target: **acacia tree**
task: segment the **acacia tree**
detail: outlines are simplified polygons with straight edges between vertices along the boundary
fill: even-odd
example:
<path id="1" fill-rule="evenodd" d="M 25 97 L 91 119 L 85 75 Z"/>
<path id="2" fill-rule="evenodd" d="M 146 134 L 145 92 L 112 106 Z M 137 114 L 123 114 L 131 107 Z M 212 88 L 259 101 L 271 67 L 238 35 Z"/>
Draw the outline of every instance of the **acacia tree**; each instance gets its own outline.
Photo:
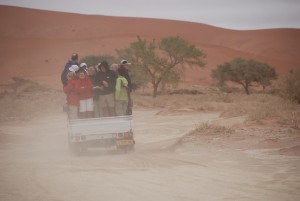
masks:
<path id="1" fill-rule="evenodd" d="M 257 81 L 263 88 L 264 91 L 266 87 L 271 85 L 271 80 L 275 79 L 279 76 L 278 75 L 273 67 L 269 67 L 264 63 L 259 63 L 257 67 L 258 75 L 259 76 Z"/>
<path id="2" fill-rule="evenodd" d="M 249 95 L 249 88 L 253 82 L 256 82 L 264 87 L 270 84 L 272 80 L 277 78 L 276 72 L 274 68 L 265 63 L 253 60 L 245 60 L 240 58 L 236 58 L 230 62 L 226 62 L 220 65 L 215 69 L 212 70 L 212 77 L 217 80 L 222 87 L 226 81 L 231 81 L 242 85 L 246 93 Z"/>
<path id="3" fill-rule="evenodd" d="M 122 58 L 127 58 L 131 60 L 134 64 L 134 68 L 138 68 L 140 73 L 143 74 L 140 78 L 146 82 L 146 83 L 150 82 L 153 87 L 153 97 L 156 97 L 158 92 L 158 88 L 161 83 L 170 81 L 170 78 L 178 79 L 178 76 L 182 75 L 186 65 L 190 66 L 201 67 L 205 65 L 203 61 L 205 54 L 200 50 L 193 45 L 189 44 L 188 42 L 177 36 L 178 37 L 168 37 L 163 39 L 157 44 L 155 40 L 149 41 L 145 39 L 137 38 L 138 39 L 129 45 L 131 46 L 122 50 L 117 50 L 118 55 Z"/>
<path id="4" fill-rule="evenodd" d="M 220 87 L 224 87 L 226 85 L 226 81 L 229 80 L 229 73 L 227 73 L 230 69 L 230 64 L 229 62 L 225 62 L 225 63 L 218 66 L 217 67 L 217 68 L 212 70 L 212 77 L 218 81 L 218 86 Z"/>

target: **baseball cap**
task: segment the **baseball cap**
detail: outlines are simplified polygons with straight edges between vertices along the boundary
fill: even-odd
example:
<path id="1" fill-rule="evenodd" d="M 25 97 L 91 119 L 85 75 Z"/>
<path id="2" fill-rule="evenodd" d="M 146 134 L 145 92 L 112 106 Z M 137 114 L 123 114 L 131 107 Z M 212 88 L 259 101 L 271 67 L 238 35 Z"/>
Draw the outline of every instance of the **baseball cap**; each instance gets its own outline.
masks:
<path id="1" fill-rule="evenodd" d="M 87 64 L 85 63 L 81 63 L 80 66 L 80 68 L 87 67 Z"/>
<path id="2" fill-rule="evenodd" d="M 122 65 L 126 64 L 130 64 L 128 65 L 132 64 L 130 63 L 126 60 L 121 60 L 120 64 L 124 64 Z"/>

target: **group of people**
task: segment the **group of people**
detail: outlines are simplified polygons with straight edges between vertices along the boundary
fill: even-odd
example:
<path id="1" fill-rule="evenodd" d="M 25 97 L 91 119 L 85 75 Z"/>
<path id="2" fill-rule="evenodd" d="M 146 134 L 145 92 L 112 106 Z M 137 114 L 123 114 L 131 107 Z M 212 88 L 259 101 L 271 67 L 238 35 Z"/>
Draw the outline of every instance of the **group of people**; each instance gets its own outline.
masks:
<path id="1" fill-rule="evenodd" d="M 75 53 L 67 63 L 61 75 L 61 79 L 63 86 L 63 90 L 67 97 L 69 119 L 86 118 L 102 117 L 117 116 L 130 115 L 131 113 L 132 102 L 130 94 L 132 89 L 131 86 L 131 80 L 128 72 L 128 68 L 130 64 L 127 60 L 123 60 L 118 64 L 108 65 L 107 61 L 103 61 L 96 66 L 89 66 L 85 63 L 78 64 L 79 55 Z"/>

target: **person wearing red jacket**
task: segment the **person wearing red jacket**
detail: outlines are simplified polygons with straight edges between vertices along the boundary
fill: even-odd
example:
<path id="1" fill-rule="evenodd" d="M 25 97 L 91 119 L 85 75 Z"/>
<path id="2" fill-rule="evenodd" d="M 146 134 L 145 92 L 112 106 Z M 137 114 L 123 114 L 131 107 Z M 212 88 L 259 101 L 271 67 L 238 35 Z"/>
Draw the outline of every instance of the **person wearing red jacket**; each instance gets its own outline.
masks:
<path id="1" fill-rule="evenodd" d="M 77 93 L 75 91 L 76 80 L 76 76 L 75 72 L 70 72 L 67 74 L 67 78 L 68 80 L 67 85 L 63 87 L 64 92 L 67 96 L 68 111 L 68 115 L 69 119 L 77 119 L 78 117 L 78 116 L 79 98 Z"/>
<path id="2" fill-rule="evenodd" d="M 94 93 L 93 92 L 93 84 L 92 82 L 86 74 L 84 70 L 82 69 L 81 68 L 78 72 L 78 79 L 76 82 L 75 89 L 78 95 L 79 99 L 79 110 L 80 118 L 92 118 L 93 116 L 94 107 L 93 102 Z"/>

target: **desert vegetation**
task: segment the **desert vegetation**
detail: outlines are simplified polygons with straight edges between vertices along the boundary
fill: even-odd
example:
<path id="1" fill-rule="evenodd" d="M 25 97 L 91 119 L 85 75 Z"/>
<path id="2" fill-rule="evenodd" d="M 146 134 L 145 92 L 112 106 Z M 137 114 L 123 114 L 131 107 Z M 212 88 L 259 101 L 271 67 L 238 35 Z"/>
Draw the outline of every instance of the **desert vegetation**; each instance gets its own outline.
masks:
<path id="1" fill-rule="evenodd" d="M 216 86 L 203 86 L 197 85 L 189 87 L 179 87 L 173 84 L 179 84 L 186 67 L 203 67 L 206 54 L 180 37 L 169 37 L 161 39 L 158 43 L 154 40 L 150 41 L 139 37 L 126 48 L 116 50 L 118 58 L 110 55 L 88 56 L 82 58 L 80 62 L 84 62 L 91 66 L 95 66 L 104 60 L 110 63 L 117 63 L 121 58 L 126 58 L 133 63 L 129 72 L 136 90 L 132 94 L 135 108 L 159 109 L 159 115 L 170 115 L 174 113 L 205 112 L 218 112 L 223 117 L 245 116 L 248 122 L 253 122 L 262 124 L 270 121 L 280 125 L 287 125 L 294 128 L 299 128 L 300 110 L 299 106 L 300 96 L 299 86 L 300 75 L 299 71 L 291 71 L 279 78 L 276 85 L 267 88 L 278 76 L 274 68 L 267 64 L 259 61 L 239 58 L 223 63 L 212 70 L 212 77 L 218 82 Z M 0 95 L 0 103 L 4 106 L 1 113 L 1 121 L 25 119 L 30 119 L 40 115 L 61 112 L 62 106 L 65 102 L 65 94 L 61 91 L 51 89 L 29 80 L 19 77 L 12 77 L 13 83 L 5 85 Z"/>
<path id="2" fill-rule="evenodd" d="M 296 102 L 300 104 L 300 70 L 290 70 L 287 74 L 283 75 L 279 82 L 278 86 L 280 89 L 280 95 L 284 98 L 292 102 Z"/>
<path id="3" fill-rule="evenodd" d="M 277 74 L 274 68 L 265 63 L 254 60 L 246 60 L 241 58 L 237 58 L 233 60 L 217 66 L 217 68 L 212 70 L 212 77 L 218 81 L 218 85 L 222 88 L 226 86 L 226 82 L 230 81 L 237 84 L 241 85 L 245 90 L 246 94 L 250 94 L 249 88 L 254 82 L 262 86 L 264 91 L 266 87 L 271 85 L 271 81 L 277 79 Z"/>
<path id="4" fill-rule="evenodd" d="M 245 94 L 242 89 L 237 89 L 233 90 L 229 93 L 223 91 L 219 88 L 214 86 L 193 86 L 188 88 L 166 89 L 160 92 L 159 96 L 153 99 L 151 88 L 147 90 L 137 90 L 132 93 L 134 102 L 134 110 L 140 109 L 159 110 L 159 115 L 168 115 L 184 113 L 211 112 L 219 112 L 221 116 L 225 118 L 230 117 L 245 116 L 247 121 L 258 124 L 267 124 L 271 121 L 277 125 L 283 125 L 295 128 L 299 128 L 300 120 L 300 104 L 294 101 L 290 101 L 282 95 L 289 91 L 285 88 L 280 88 L 276 90 L 272 89 L 263 91 L 254 89 L 250 95 Z M 2 105 L 0 121 L 23 120 L 28 120 L 43 115 L 61 113 L 63 104 L 65 103 L 65 94 L 61 91 L 51 89 L 32 81 L 21 78 L 14 78 L 12 83 L 6 86 L 6 90 L 2 91 L 0 95 L 0 104 Z M 282 82 L 286 81 L 287 77 L 285 75 Z M 280 86 L 287 86 L 285 85 L 277 85 Z"/>
<path id="5" fill-rule="evenodd" d="M 180 94 L 174 94 L 170 91 L 160 95 L 156 98 L 151 98 L 150 94 L 140 93 L 134 93 L 134 103 L 136 108 L 158 108 L 161 110 L 160 114 L 169 115 L 173 113 L 202 112 L 220 112 L 220 115 L 225 118 L 230 117 L 245 116 L 247 121 L 257 124 L 262 124 L 272 122 L 278 125 L 288 125 L 291 127 L 298 128 L 300 121 L 300 105 L 293 102 L 287 101 L 278 95 L 274 94 L 254 92 L 253 94 L 247 95 L 241 91 L 232 93 L 225 93 L 221 91 L 216 87 L 208 87 L 204 88 L 202 87 L 200 89 L 186 90 L 188 92 L 192 91 L 193 94 L 188 94 L 184 93 Z"/>
<path id="6" fill-rule="evenodd" d="M 117 52 L 120 57 L 127 58 L 134 63 L 133 70 L 132 74 L 138 74 L 135 77 L 138 82 L 144 85 L 150 83 L 153 89 L 152 95 L 155 97 L 158 95 L 158 89 L 160 85 L 167 83 L 178 82 L 182 76 L 186 67 L 203 67 L 205 64 L 203 60 L 205 56 L 204 52 L 199 49 L 194 45 L 189 43 L 185 40 L 177 36 L 178 37 L 168 37 L 164 38 L 157 42 L 155 40 L 151 41 L 138 37 L 136 41 L 132 42 L 128 48 L 117 50 Z"/>

